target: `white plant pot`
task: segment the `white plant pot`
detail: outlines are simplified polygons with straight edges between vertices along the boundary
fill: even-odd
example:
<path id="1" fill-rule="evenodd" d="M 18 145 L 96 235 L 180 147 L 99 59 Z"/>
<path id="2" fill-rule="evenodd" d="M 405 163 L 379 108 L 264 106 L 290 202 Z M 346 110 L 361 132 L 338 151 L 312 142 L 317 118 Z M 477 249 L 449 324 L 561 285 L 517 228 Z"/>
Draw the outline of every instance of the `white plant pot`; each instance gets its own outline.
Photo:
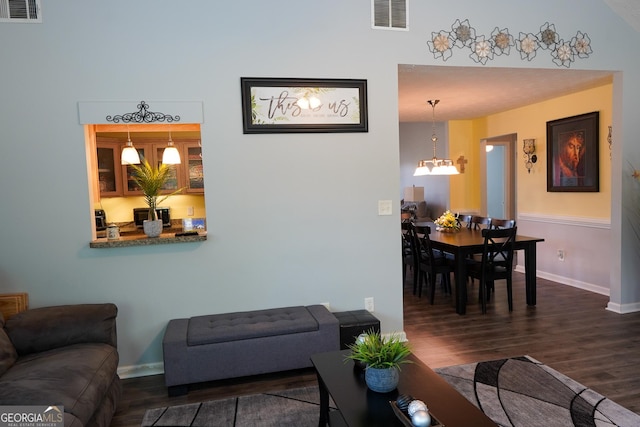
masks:
<path id="1" fill-rule="evenodd" d="M 161 235 L 163 227 L 162 220 L 143 220 L 143 229 L 146 236 L 152 238 L 158 237 Z"/>

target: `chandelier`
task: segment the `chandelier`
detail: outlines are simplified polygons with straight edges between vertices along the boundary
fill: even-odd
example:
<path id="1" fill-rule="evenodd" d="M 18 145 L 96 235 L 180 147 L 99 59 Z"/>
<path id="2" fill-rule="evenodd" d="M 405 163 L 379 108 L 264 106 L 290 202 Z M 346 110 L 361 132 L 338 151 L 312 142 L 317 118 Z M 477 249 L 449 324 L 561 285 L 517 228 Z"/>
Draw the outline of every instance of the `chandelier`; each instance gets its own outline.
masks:
<path id="1" fill-rule="evenodd" d="M 455 166 L 453 161 L 449 159 L 438 159 L 436 156 L 436 147 L 438 138 L 435 131 L 435 108 L 439 101 L 440 100 L 429 100 L 426 102 L 432 106 L 432 134 L 431 138 L 433 145 L 433 158 L 428 160 L 420 160 L 413 176 L 436 175 L 450 175 L 459 174 L 459 172 Z"/>

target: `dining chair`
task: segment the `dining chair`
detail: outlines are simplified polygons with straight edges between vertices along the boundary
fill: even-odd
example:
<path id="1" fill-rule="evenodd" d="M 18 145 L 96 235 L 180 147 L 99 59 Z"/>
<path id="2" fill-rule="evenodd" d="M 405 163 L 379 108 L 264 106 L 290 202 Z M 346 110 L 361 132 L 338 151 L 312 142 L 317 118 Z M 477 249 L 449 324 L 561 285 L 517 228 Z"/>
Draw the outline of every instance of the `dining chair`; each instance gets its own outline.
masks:
<path id="1" fill-rule="evenodd" d="M 492 219 L 491 217 L 487 217 L 475 215 L 471 215 L 471 217 L 467 225 L 468 229 L 476 230 L 480 230 L 490 228 Z M 473 263 L 480 260 L 479 254 L 470 254 L 469 257 L 468 263 Z M 471 275 L 467 274 L 467 279 L 473 287 L 475 281 Z"/>
<path id="2" fill-rule="evenodd" d="M 490 228 L 491 221 L 490 217 L 479 216 L 473 215 L 469 224 L 468 228 L 475 230 L 485 229 L 486 228 Z"/>
<path id="3" fill-rule="evenodd" d="M 512 219 L 498 219 L 492 218 L 491 221 L 489 229 L 490 228 L 511 228 L 515 227 L 516 223 L 516 221 Z"/>
<path id="4" fill-rule="evenodd" d="M 416 295 L 419 278 L 419 266 L 418 257 L 419 251 L 417 247 L 418 244 L 415 226 L 412 221 L 403 221 L 401 225 L 403 272 L 403 286 L 406 281 L 407 270 L 411 269 L 413 273 L 413 294 Z"/>
<path id="5" fill-rule="evenodd" d="M 482 313 L 485 314 L 487 310 L 487 301 L 489 292 L 494 286 L 495 280 L 506 280 L 509 311 L 513 310 L 512 291 L 513 251 L 513 245 L 518 227 L 516 227 L 501 229 L 485 229 L 481 231 L 484 238 L 482 257 L 480 262 L 475 262 L 470 265 L 468 271 L 470 276 L 479 280 L 479 294 L 482 306 Z"/>
<path id="6" fill-rule="evenodd" d="M 430 289 L 430 304 L 434 304 L 437 274 L 441 274 L 441 281 L 443 289 L 447 294 L 451 294 L 451 274 L 454 270 L 452 262 L 439 251 L 433 249 L 429 235 L 431 231 L 430 227 L 422 227 L 420 234 L 418 236 L 419 249 L 420 253 L 419 264 L 420 275 L 419 280 L 418 296 L 421 297 L 422 291 L 422 284 L 428 281 Z"/>
<path id="7" fill-rule="evenodd" d="M 459 226 L 462 227 L 470 228 L 471 226 L 472 215 L 466 214 L 457 214 L 456 217 Z"/>

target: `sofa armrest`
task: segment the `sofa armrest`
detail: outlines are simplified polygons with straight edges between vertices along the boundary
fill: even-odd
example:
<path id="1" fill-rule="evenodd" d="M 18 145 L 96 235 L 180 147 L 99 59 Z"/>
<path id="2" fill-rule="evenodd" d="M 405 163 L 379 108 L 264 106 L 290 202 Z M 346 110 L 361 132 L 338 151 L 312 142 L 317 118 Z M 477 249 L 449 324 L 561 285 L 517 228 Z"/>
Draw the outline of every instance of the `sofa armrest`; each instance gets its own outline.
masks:
<path id="1" fill-rule="evenodd" d="M 339 327 L 339 323 L 338 320 L 325 306 L 321 305 L 311 305 L 306 307 L 308 310 L 317 321 L 320 329 L 328 328 L 336 328 L 336 331 Z"/>
<path id="2" fill-rule="evenodd" d="M 118 312 L 116 305 L 109 303 L 103 304 L 86 304 L 55 306 L 32 309 L 17 314 L 6 321 L 5 328 L 19 355 L 29 354 L 80 343 L 105 343 L 117 348 L 116 317 Z"/>

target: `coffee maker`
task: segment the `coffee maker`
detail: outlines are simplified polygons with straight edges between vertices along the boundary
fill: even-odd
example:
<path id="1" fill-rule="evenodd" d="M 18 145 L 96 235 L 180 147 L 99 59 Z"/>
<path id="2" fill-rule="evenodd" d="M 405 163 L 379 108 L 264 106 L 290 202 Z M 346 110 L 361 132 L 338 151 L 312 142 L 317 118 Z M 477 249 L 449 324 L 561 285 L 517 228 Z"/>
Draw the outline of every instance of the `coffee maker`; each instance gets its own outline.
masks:
<path id="1" fill-rule="evenodd" d="M 107 226 L 106 215 L 105 211 L 102 209 L 95 209 L 94 211 L 95 221 L 96 231 L 101 231 L 106 230 Z"/>

